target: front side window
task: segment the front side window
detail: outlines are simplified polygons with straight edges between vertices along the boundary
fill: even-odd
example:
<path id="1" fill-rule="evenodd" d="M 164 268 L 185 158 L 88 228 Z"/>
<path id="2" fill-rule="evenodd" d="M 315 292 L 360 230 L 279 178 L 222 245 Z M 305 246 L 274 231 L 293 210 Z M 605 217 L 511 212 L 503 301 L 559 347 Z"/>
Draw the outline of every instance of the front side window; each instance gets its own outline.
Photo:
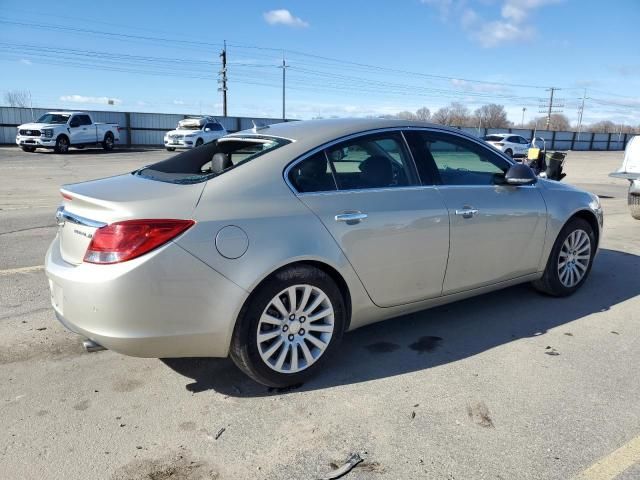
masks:
<path id="1" fill-rule="evenodd" d="M 510 165 L 507 161 L 494 154 L 489 150 L 466 139 L 449 134 L 436 132 L 414 132 L 412 145 L 419 144 L 424 154 L 414 156 L 422 177 L 422 170 L 432 173 L 437 177 L 438 183 L 445 185 L 491 185 L 503 182 L 504 176 Z"/>

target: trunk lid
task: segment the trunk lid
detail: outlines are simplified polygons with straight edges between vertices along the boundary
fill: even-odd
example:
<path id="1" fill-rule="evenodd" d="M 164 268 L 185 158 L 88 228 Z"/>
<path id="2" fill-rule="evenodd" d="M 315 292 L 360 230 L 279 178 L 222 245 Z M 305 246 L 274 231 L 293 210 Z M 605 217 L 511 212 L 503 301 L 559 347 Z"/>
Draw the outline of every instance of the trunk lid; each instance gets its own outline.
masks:
<path id="1" fill-rule="evenodd" d="M 67 262 L 73 264 L 81 264 L 87 249 L 95 231 L 102 226 L 118 221 L 137 219 L 190 219 L 206 182 L 195 184 L 177 184 L 155 181 L 131 174 L 126 174 L 108 178 L 63 186 L 60 191 L 65 199 L 56 216 L 59 227 L 59 233 L 61 256 Z"/>

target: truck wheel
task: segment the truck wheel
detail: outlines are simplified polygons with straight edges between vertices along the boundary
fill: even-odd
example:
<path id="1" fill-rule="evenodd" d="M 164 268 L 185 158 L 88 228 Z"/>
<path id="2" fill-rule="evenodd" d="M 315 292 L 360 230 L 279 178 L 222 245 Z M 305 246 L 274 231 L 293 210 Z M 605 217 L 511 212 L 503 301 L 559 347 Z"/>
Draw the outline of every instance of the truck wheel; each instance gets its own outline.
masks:
<path id="1" fill-rule="evenodd" d="M 107 132 L 102 143 L 102 146 L 105 151 L 109 151 L 113 150 L 114 146 L 114 138 L 112 133 L 111 132 Z"/>
<path id="2" fill-rule="evenodd" d="M 176 150 L 174 147 L 166 147 L 166 150 L 172 152 Z"/>
<path id="3" fill-rule="evenodd" d="M 36 151 L 36 147 L 28 146 L 21 146 L 21 149 L 25 152 L 32 153 Z"/>
<path id="4" fill-rule="evenodd" d="M 55 149 L 54 147 L 55 152 L 60 154 L 64 154 L 68 153 L 69 147 L 69 139 L 65 135 L 61 135 L 57 138 L 56 142 Z"/>
<path id="5" fill-rule="evenodd" d="M 195 147 L 199 147 L 204 144 L 203 139 L 200 138 L 196 141 L 195 146 Z"/>
<path id="6" fill-rule="evenodd" d="M 635 219 L 640 220 L 640 195 L 635 195 L 628 192 L 628 205 L 630 210 L 631 216 Z"/>

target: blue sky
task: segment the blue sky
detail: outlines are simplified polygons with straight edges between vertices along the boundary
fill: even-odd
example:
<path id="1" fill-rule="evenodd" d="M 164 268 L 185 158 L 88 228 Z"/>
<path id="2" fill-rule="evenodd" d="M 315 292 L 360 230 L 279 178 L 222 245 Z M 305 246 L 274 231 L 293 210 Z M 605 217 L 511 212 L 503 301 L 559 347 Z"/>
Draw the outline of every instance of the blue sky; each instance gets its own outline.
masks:
<path id="1" fill-rule="evenodd" d="M 13 89 L 31 90 L 34 106 L 139 111 L 221 114 L 221 96 L 218 89 L 219 54 L 224 39 L 229 43 L 229 115 L 281 116 L 281 69 L 277 68 L 284 54 L 287 62 L 287 117 L 375 115 L 428 107 L 432 112 L 452 101 L 461 101 L 472 110 L 484 103 L 504 103 L 511 120 L 519 124 L 525 106 L 525 121 L 535 117 L 548 95 L 544 87 L 555 86 L 563 89 L 556 94 L 564 112 L 574 123 L 584 87 L 588 90 L 584 118 L 585 123 L 606 119 L 633 125 L 640 125 L 640 0 L 617 0 L 608 4 L 594 0 L 320 0 L 160 2 L 156 1 L 58 2 L 0 0 L 0 94 Z"/>

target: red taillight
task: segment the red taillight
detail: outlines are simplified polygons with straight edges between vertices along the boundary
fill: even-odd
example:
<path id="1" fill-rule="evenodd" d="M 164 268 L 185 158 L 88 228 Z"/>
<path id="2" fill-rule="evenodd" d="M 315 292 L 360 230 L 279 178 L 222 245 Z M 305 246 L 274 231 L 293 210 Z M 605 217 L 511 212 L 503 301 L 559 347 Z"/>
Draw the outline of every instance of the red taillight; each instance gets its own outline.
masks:
<path id="1" fill-rule="evenodd" d="M 62 194 L 63 199 L 70 201 L 72 200 L 72 196 L 68 194 L 61 191 L 61 196 Z"/>
<path id="2" fill-rule="evenodd" d="M 193 220 L 159 219 L 150 219 L 146 220 L 133 220 L 118 222 L 102 227 L 96 230 L 85 254 L 84 261 L 88 263 L 103 264 L 110 264 L 124 262 L 142 255 L 168 242 L 195 224 Z"/>

